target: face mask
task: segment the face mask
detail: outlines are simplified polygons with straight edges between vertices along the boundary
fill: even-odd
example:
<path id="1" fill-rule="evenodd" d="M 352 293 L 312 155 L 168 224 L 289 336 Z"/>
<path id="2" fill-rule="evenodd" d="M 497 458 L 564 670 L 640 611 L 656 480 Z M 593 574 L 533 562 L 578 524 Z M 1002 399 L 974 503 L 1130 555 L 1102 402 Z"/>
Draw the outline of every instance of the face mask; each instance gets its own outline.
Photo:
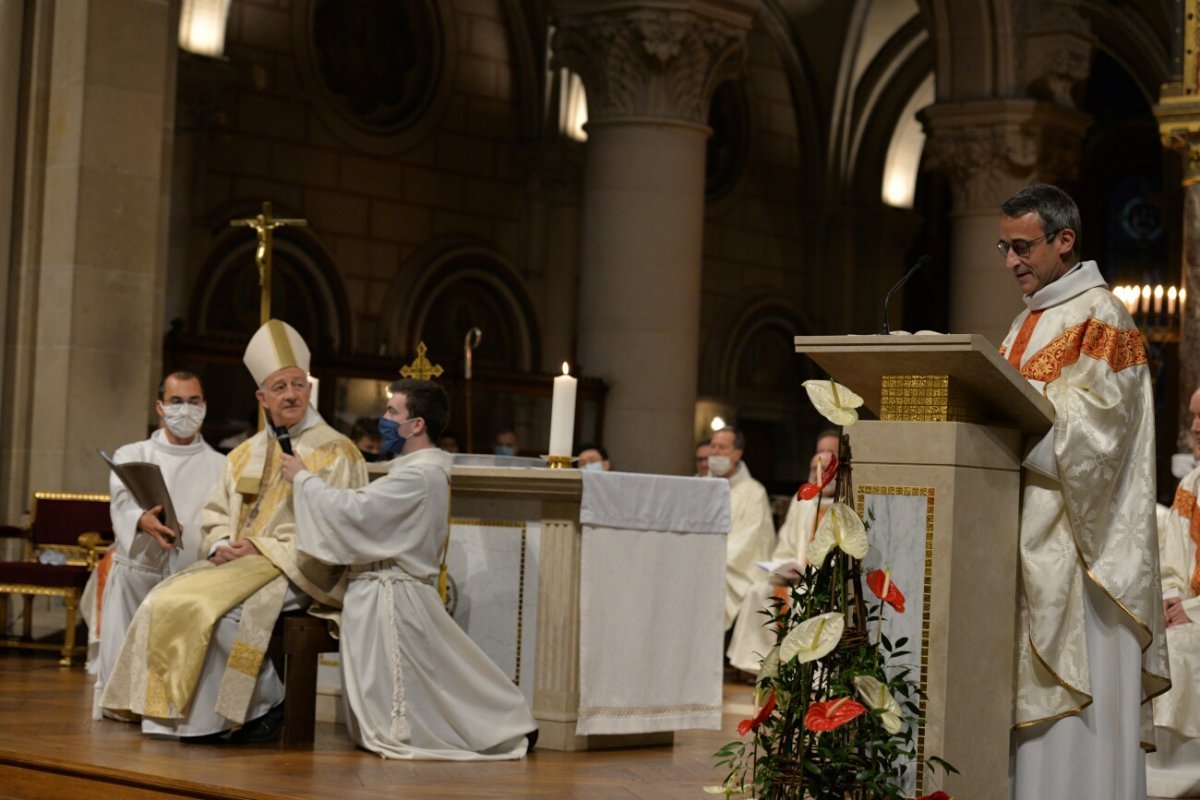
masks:
<path id="1" fill-rule="evenodd" d="M 194 405 L 185 403 L 166 404 L 162 406 L 165 425 L 174 436 L 183 439 L 188 439 L 195 435 L 200 428 L 205 417 L 206 411 L 206 405 Z"/>
<path id="2" fill-rule="evenodd" d="M 515 456 L 515 449 L 510 445 L 498 444 L 494 446 L 494 454 L 502 456 Z"/>
<path id="3" fill-rule="evenodd" d="M 400 434 L 399 429 L 400 425 L 411 422 L 411 418 L 398 423 L 381 416 L 378 425 L 381 436 L 380 453 L 400 454 L 406 444 L 406 438 Z"/>
<path id="4" fill-rule="evenodd" d="M 590 462 L 582 466 L 582 469 L 590 471 L 604 471 L 603 461 L 597 461 L 595 462 Z"/>
<path id="5" fill-rule="evenodd" d="M 730 472 L 732 465 L 731 457 L 720 455 L 709 455 L 708 462 L 709 473 L 711 477 L 723 477 Z"/>

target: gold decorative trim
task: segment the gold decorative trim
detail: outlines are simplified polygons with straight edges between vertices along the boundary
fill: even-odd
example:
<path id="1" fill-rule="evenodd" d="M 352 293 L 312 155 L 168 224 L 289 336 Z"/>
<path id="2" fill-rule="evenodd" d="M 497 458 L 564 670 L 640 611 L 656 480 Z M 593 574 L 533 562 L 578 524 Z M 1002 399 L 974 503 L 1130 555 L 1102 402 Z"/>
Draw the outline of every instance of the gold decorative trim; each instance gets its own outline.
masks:
<path id="1" fill-rule="evenodd" d="M 880 495 L 926 497 L 926 520 L 924 562 L 924 577 L 922 595 L 921 639 L 919 658 L 919 688 L 918 707 L 921 718 L 925 719 L 927 704 L 928 674 L 931 606 L 933 577 L 932 573 L 934 542 L 935 504 L 935 489 L 931 487 L 861 485 L 855 487 L 857 512 L 861 518 L 864 514 L 866 495 Z M 916 755 L 914 762 L 917 766 L 916 785 L 919 793 L 925 789 L 924 771 L 920 766 L 926 759 L 925 725 L 921 725 L 917 730 Z"/>
<path id="2" fill-rule="evenodd" d="M 53 492 L 43 492 L 39 491 L 34 493 L 34 501 L 44 499 L 82 501 L 110 502 L 110 495 L 106 493 L 75 493 Z"/>
<path id="3" fill-rule="evenodd" d="M 948 375 L 883 375 L 881 380 L 880 419 L 886 421 L 970 422 L 982 421 L 982 415 L 973 399 Z"/>
<path id="4" fill-rule="evenodd" d="M 449 521 L 451 526 L 457 525 L 464 526 L 508 528 L 520 529 L 520 557 L 518 573 L 518 587 L 516 618 L 515 672 L 513 678 L 514 683 L 520 687 L 523 634 L 523 626 L 525 585 L 528 521 L 492 520 L 477 518 L 459 518 L 451 517 Z"/>
<path id="5" fill-rule="evenodd" d="M 258 676 L 265 654 L 264 652 L 244 642 L 235 641 L 228 657 L 227 666 L 232 669 L 254 678 Z"/>
<path id="6" fill-rule="evenodd" d="M 16 594 L 23 595 L 56 596 L 66 598 L 72 596 L 77 596 L 81 594 L 81 590 L 71 587 L 44 587 L 32 584 L 5 583 L 0 585 L 0 593 Z"/>

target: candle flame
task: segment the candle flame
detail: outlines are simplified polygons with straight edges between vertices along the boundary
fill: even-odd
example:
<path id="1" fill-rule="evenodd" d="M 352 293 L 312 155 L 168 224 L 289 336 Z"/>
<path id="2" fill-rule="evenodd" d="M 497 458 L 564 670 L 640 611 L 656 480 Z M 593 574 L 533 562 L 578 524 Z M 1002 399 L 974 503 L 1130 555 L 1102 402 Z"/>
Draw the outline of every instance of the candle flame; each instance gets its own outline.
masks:
<path id="1" fill-rule="evenodd" d="M 569 375 L 569 367 L 568 362 L 564 361 L 562 365 L 562 373 L 565 377 L 565 375 Z"/>
<path id="2" fill-rule="evenodd" d="M 1155 299 L 1161 299 L 1164 293 L 1164 289 L 1162 285 L 1157 285 L 1153 291 Z"/>

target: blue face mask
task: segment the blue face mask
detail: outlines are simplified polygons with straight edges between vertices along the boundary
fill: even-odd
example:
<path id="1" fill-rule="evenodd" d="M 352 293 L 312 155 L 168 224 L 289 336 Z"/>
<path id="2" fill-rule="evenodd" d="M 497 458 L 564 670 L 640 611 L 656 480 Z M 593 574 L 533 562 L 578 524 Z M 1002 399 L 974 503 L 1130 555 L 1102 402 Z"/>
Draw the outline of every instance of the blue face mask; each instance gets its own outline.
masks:
<path id="1" fill-rule="evenodd" d="M 400 434 L 399 429 L 400 425 L 411 422 L 412 419 L 396 422 L 381 416 L 378 425 L 381 436 L 380 453 L 400 454 L 406 444 L 406 438 Z"/>
<path id="2" fill-rule="evenodd" d="M 515 456 L 515 449 L 510 445 L 498 444 L 494 446 L 494 454 L 502 456 Z"/>

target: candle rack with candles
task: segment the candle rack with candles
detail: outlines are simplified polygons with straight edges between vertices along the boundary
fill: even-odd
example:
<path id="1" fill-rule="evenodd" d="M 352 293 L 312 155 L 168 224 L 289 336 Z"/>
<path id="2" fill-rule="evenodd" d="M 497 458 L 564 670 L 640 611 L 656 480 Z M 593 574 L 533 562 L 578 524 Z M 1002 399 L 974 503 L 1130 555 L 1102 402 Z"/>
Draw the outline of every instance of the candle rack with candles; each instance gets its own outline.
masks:
<path id="1" fill-rule="evenodd" d="M 1113 292 L 1124 305 L 1147 341 L 1155 343 L 1177 343 L 1180 339 L 1181 322 L 1187 299 L 1186 289 L 1173 286 L 1165 287 L 1161 285 L 1119 285 L 1113 288 Z"/>

